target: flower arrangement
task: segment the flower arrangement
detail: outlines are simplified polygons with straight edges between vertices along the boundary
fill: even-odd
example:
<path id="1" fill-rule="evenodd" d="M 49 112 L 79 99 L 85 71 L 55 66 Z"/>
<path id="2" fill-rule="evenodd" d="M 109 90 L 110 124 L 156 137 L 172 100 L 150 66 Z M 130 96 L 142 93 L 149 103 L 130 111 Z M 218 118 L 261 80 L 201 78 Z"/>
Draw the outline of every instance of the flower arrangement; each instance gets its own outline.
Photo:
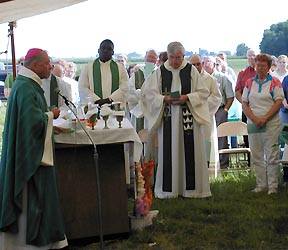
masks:
<path id="1" fill-rule="evenodd" d="M 135 198 L 134 215 L 138 217 L 141 216 L 146 216 L 149 214 L 151 205 L 152 205 L 153 196 L 151 186 L 151 181 L 152 171 L 154 167 L 154 162 L 155 161 L 151 160 L 147 162 L 145 162 L 142 164 L 139 162 L 135 164 L 135 183 L 136 187 L 135 194 Z"/>

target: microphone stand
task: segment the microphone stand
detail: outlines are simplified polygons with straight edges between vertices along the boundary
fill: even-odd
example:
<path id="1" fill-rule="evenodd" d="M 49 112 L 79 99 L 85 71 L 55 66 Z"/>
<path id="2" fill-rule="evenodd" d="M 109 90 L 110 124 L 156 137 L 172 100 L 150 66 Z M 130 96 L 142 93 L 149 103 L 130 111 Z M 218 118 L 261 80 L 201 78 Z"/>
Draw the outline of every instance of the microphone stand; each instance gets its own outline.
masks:
<path id="1" fill-rule="evenodd" d="M 104 248 L 103 231 L 102 212 L 101 192 L 100 187 L 100 182 L 99 163 L 99 158 L 96 145 L 91 137 L 80 121 L 80 120 L 76 113 L 70 106 L 70 104 L 74 107 L 76 108 L 75 104 L 69 100 L 68 99 L 68 98 L 62 95 L 59 90 L 57 94 L 63 98 L 66 105 L 76 118 L 76 119 L 87 136 L 94 148 L 93 159 L 94 157 L 94 165 L 96 173 L 97 190 L 98 208 L 99 231 L 100 243 L 100 250 L 103 250 Z"/>

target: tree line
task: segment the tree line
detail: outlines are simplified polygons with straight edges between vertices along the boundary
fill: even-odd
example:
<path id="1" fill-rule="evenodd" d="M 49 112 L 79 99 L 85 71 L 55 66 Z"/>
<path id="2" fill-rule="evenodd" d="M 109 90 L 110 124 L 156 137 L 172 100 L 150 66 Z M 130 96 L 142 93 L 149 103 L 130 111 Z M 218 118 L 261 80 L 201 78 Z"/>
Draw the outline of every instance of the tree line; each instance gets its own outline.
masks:
<path id="1" fill-rule="evenodd" d="M 276 24 L 272 24 L 269 29 L 264 30 L 263 37 L 259 45 L 259 48 L 261 53 L 265 53 L 276 56 L 277 57 L 280 55 L 285 54 L 283 55 L 288 55 L 288 21 L 284 21 L 286 22 L 280 22 Z M 236 51 L 236 55 L 239 56 L 245 56 L 248 49 L 251 49 L 244 43 L 242 43 L 237 46 Z"/>

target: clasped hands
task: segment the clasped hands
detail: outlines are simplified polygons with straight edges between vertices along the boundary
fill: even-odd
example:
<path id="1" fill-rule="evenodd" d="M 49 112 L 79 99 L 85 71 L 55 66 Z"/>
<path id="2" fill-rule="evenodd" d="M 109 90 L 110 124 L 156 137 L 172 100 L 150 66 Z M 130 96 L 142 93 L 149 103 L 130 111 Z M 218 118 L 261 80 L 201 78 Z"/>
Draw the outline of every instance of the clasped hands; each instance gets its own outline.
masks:
<path id="1" fill-rule="evenodd" d="M 171 97 L 167 95 L 167 96 L 164 97 L 164 101 L 167 103 L 177 105 L 181 105 L 187 102 L 188 98 L 188 96 L 186 95 L 181 95 L 180 98 L 171 98 Z"/>
<path id="2" fill-rule="evenodd" d="M 95 100 L 95 104 L 99 104 L 97 105 L 101 106 L 105 104 L 111 104 L 113 102 L 111 98 L 107 98 L 103 99 L 100 99 L 96 101 Z"/>
<path id="3" fill-rule="evenodd" d="M 265 126 L 266 122 L 267 124 L 268 119 L 265 117 L 257 117 L 254 122 L 256 126 L 256 127 L 260 128 L 264 126 Z"/>

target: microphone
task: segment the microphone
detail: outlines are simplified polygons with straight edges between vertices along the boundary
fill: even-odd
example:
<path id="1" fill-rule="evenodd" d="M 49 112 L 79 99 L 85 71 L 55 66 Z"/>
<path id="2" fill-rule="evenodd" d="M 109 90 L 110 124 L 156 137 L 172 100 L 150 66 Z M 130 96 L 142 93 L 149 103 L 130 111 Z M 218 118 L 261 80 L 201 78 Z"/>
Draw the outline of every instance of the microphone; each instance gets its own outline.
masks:
<path id="1" fill-rule="evenodd" d="M 54 92 L 55 90 L 56 94 L 63 98 L 64 101 L 67 106 L 69 106 L 70 103 L 76 110 L 76 108 L 75 104 L 71 101 L 65 96 L 61 94 L 59 89 L 57 88 L 55 88 Z"/>
<path id="2" fill-rule="evenodd" d="M 70 101 L 67 97 L 61 94 L 59 89 L 55 87 L 55 92 L 61 97 L 62 97 L 65 103 L 69 109 L 74 115 L 76 119 L 80 125 L 81 129 L 82 129 L 93 146 L 94 150 L 93 156 L 94 160 L 94 164 L 96 175 L 97 189 L 98 209 L 99 230 L 100 242 L 100 249 L 103 250 L 104 248 L 104 239 L 103 231 L 102 210 L 101 192 L 100 187 L 100 181 L 99 162 L 99 158 L 96 145 L 92 138 L 85 128 L 82 124 L 80 120 L 75 111 L 71 108 L 69 104 L 71 104 L 76 110 L 76 107 L 74 103 Z M 76 133 L 76 129 L 75 127 L 75 131 Z M 76 122 L 75 125 L 76 127 Z"/>
<path id="3" fill-rule="evenodd" d="M 0 52 L 0 56 L 2 54 L 7 54 L 8 53 L 7 49 L 6 51 Z"/>

